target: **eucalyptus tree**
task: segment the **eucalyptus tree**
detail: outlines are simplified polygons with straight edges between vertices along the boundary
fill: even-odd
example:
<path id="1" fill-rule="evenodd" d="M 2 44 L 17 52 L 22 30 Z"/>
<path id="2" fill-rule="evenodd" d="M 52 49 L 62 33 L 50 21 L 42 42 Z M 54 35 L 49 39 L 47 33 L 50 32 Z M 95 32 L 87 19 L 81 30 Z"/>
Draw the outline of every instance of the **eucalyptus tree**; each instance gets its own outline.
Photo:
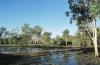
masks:
<path id="1" fill-rule="evenodd" d="M 63 32 L 63 37 L 68 37 L 69 35 L 69 30 L 67 29 L 66 28 Z"/>
<path id="2" fill-rule="evenodd" d="M 34 26 L 33 28 L 31 28 L 32 40 L 34 43 L 41 43 L 41 34 L 43 30 L 42 27 L 41 27 L 38 25 Z"/>
<path id="3" fill-rule="evenodd" d="M 77 29 L 77 31 L 72 41 L 74 47 L 75 46 L 80 47 L 81 43 L 81 42 L 80 38 L 81 40 L 80 36 L 81 38 L 81 34 Z"/>
<path id="4" fill-rule="evenodd" d="M 5 31 L 5 35 L 8 39 L 9 38 L 10 32 L 11 31 Z"/>
<path id="5" fill-rule="evenodd" d="M 95 48 L 95 57 L 96 55 L 98 58 L 99 54 L 98 56 L 98 51 L 97 47 L 98 49 L 97 38 L 97 34 L 96 21 L 97 17 L 100 16 L 100 0 L 93 0 L 89 1 L 89 12 L 90 10 L 89 14 L 93 20 L 92 19 L 93 25 L 93 29 L 92 27 L 93 31 L 93 39 L 92 37 Z"/>
<path id="6" fill-rule="evenodd" d="M 8 40 L 10 44 L 18 44 L 19 43 L 18 40 L 19 35 L 18 28 L 15 28 L 10 31 L 11 32 L 6 32 L 7 35 L 8 33 Z"/>
<path id="7" fill-rule="evenodd" d="M 41 36 L 42 31 L 43 31 L 42 27 L 41 27 L 38 25 L 34 26 L 31 30 L 32 34 L 39 36 Z"/>
<path id="8" fill-rule="evenodd" d="M 44 43 L 49 43 L 51 39 L 51 32 L 44 32 L 42 36 L 42 41 L 44 41 Z"/>
<path id="9" fill-rule="evenodd" d="M 22 27 L 22 32 L 25 34 L 29 34 L 30 33 L 30 29 L 29 24 L 25 23 Z"/>
<path id="10" fill-rule="evenodd" d="M 68 0 L 69 6 L 69 7 L 71 11 L 70 11 L 72 15 L 71 19 L 71 23 L 70 21 L 71 24 L 73 20 L 77 20 L 77 25 L 81 30 L 82 31 L 86 31 L 92 40 L 94 45 L 95 53 L 95 57 L 96 57 L 100 56 L 98 54 L 98 49 L 97 45 L 98 47 L 97 42 L 97 35 L 96 20 L 97 18 L 100 13 L 100 8 L 99 4 L 100 6 L 100 1 L 98 0 Z M 69 12 L 66 12 L 67 15 L 69 15 Z M 92 35 L 90 32 L 88 31 L 92 31 Z"/>
<path id="11" fill-rule="evenodd" d="M 66 42 L 66 46 L 67 45 L 69 34 L 69 30 L 67 29 L 66 28 L 63 32 L 63 37 Z"/>
<path id="12" fill-rule="evenodd" d="M 84 32 L 80 32 L 80 30 L 78 29 L 75 36 L 77 38 L 73 38 L 75 39 L 74 42 L 76 41 L 78 46 L 85 47 L 83 48 L 90 47 L 91 47 L 91 42 L 92 44 L 91 40 L 92 41 L 88 35 L 85 34 L 88 34 L 83 31 Z M 76 44 L 76 43 L 75 42 L 75 44 Z"/>
<path id="13" fill-rule="evenodd" d="M 6 27 L 1 27 L 0 30 L 0 37 L 1 39 L 4 33 L 5 35 Z"/>
<path id="14" fill-rule="evenodd" d="M 21 36 L 22 42 L 20 43 L 24 44 L 28 44 L 31 39 L 31 29 L 29 24 L 25 23 L 22 27 L 21 29 L 22 31 L 22 35 Z"/>
<path id="15" fill-rule="evenodd" d="M 4 36 L 6 31 L 6 27 L 0 27 L 0 42 L 1 44 L 5 43 Z"/>
<path id="16" fill-rule="evenodd" d="M 58 35 L 55 37 L 56 44 L 60 44 L 61 37 Z"/>

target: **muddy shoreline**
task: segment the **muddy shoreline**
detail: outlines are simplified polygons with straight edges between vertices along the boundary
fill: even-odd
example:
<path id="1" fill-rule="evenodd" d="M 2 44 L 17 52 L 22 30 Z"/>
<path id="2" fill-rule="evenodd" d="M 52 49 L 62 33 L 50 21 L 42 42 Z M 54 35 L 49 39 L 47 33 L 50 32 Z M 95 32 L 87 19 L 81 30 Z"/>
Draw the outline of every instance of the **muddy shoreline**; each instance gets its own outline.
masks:
<path id="1" fill-rule="evenodd" d="M 24 57 L 38 57 L 38 56 L 44 56 L 44 55 L 47 55 L 50 51 L 33 52 L 33 53 L 31 52 L 31 53 L 26 53 L 26 52 L 24 52 L 22 53 L 22 52 L 16 54 L 4 54 L 4 53 L 0 53 L 0 65 L 2 64 L 2 65 L 7 65 L 7 64 L 14 64 L 16 61 L 15 60 L 17 60 L 18 61 L 20 59 Z M 70 49 L 67 49 L 67 50 L 63 49 L 62 50 L 55 50 L 51 52 L 60 52 L 61 51 L 77 52 L 78 54 L 87 54 L 88 53 L 88 54 L 91 54 L 92 53 L 92 56 L 93 56 L 94 48 L 70 48 Z M 31 53 L 32 53 L 32 54 Z"/>

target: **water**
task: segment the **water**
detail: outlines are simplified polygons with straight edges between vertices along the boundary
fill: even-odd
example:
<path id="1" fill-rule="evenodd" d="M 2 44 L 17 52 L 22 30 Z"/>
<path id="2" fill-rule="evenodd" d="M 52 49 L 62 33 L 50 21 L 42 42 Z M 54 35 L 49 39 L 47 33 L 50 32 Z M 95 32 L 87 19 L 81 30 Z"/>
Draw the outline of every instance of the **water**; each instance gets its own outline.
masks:
<path id="1" fill-rule="evenodd" d="M 6 64 L 5 60 L 3 60 L 0 58 L 0 64 L 0 65 L 100 65 L 100 59 L 95 60 L 89 53 L 89 55 L 87 54 L 79 54 L 75 53 L 78 51 L 74 52 L 65 50 L 57 49 L 62 51 L 57 52 L 59 51 L 55 52 L 57 51 L 54 51 L 50 50 L 52 51 L 48 50 L 49 51 L 51 51 L 45 55 L 40 56 L 36 57 L 38 56 L 26 56 L 20 57 L 16 59 L 17 58 L 13 58 L 13 61 L 12 59 L 10 63 L 9 60 Z M 27 50 L 31 51 L 34 50 L 39 51 L 43 51 L 43 49 L 40 49 L 36 48 L 38 49 L 31 48 L 27 49 Z M 10 49 L 7 50 L 6 48 L 6 55 L 8 50 L 8 52 L 12 51 L 10 52 L 14 52 L 16 51 L 13 51 Z M 3 61 L 4 63 L 5 64 L 1 64 L 2 62 Z M 2 51 L 3 52 L 5 49 L 2 50 Z M 14 50 L 14 48 L 12 48 L 13 50 Z M 15 49 L 15 50 L 19 50 L 17 49 Z M 24 50 L 26 51 L 25 48 Z"/>
<path id="2" fill-rule="evenodd" d="M 68 52 L 62 51 L 64 52 L 51 52 L 46 55 L 37 57 L 25 57 L 16 62 L 17 64 L 21 64 L 22 63 L 24 65 L 24 64 L 33 65 L 78 65 L 76 59 L 76 54 L 73 52 Z"/>
<path id="3" fill-rule="evenodd" d="M 65 64 L 72 65 L 70 63 L 72 60 L 75 61 L 73 56 L 73 58 L 68 57 L 64 57 L 64 54 L 63 53 L 57 54 L 59 53 L 51 53 L 53 54 L 49 55 L 39 57 L 39 59 L 37 59 L 32 63 L 35 64 L 39 65 L 40 64 L 44 65 L 55 64 L 53 65 L 57 64 L 55 65 L 61 65 Z M 76 62 L 75 63 L 76 65 Z"/>

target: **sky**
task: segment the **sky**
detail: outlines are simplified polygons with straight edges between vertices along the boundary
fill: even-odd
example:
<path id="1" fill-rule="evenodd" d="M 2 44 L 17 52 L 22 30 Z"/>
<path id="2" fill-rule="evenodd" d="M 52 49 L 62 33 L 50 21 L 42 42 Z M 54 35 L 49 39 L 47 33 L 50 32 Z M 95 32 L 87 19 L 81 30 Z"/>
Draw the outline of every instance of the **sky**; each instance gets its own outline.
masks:
<path id="1" fill-rule="evenodd" d="M 8 30 L 10 30 L 14 28 L 16 28 L 20 29 L 21 27 L 21 25 L 22 27 L 24 23 L 29 23 L 31 27 L 34 27 L 36 25 L 41 25 L 39 26 L 43 27 L 44 31 L 52 32 L 52 36 L 55 37 L 57 35 L 62 35 L 63 30 L 68 29 L 69 29 L 70 33 L 70 35 L 74 35 L 77 29 L 76 25 L 75 23 L 71 24 L 68 22 L 70 21 L 68 16 L 67 18 L 64 13 L 65 11 L 69 10 L 68 7 L 68 5 L 67 0 L 0 0 L 0 26 L 6 26 Z M 98 27 L 100 23 L 97 23 Z"/>

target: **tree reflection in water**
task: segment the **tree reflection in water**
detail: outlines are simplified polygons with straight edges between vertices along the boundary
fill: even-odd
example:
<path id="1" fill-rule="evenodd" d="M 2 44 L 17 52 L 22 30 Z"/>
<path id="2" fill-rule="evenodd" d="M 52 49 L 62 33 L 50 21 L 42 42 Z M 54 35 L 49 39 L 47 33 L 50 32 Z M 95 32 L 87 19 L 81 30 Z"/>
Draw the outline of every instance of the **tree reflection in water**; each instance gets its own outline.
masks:
<path id="1" fill-rule="evenodd" d="M 12 60 L 12 63 L 9 64 L 18 65 L 100 65 L 100 59 L 96 59 L 94 58 L 89 54 L 79 54 L 75 52 L 67 51 L 61 51 L 59 52 L 49 52 L 49 53 L 45 55 L 39 56 L 38 57 L 36 56 L 32 57 L 34 56 L 26 56 L 15 59 Z"/>

